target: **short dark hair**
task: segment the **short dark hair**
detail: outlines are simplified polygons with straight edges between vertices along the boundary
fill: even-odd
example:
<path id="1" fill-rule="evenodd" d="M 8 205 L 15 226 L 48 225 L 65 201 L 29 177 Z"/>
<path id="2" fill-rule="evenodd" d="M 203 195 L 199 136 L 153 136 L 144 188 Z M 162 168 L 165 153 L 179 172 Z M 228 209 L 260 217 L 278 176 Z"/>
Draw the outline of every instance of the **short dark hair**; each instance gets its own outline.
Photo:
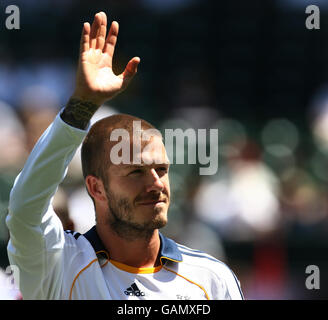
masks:
<path id="1" fill-rule="evenodd" d="M 103 180 L 102 181 L 107 183 L 107 175 L 104 173 L 111 163 L 109 155 L 110 153 L 110 138 L 111 134 L 114 129 L 124 129 L 128 131 L 131 137 L 133 130 L 133 121 L 140 121 L 142 130 L 155 129 L 153 125 L 144 120 L 134 116 L 126 114 L 117 114 L 102 119 L 93 124 L 83 142 L 81 152 L 82 171 L 84 179 L 89 175 L 92 175 Z"/>

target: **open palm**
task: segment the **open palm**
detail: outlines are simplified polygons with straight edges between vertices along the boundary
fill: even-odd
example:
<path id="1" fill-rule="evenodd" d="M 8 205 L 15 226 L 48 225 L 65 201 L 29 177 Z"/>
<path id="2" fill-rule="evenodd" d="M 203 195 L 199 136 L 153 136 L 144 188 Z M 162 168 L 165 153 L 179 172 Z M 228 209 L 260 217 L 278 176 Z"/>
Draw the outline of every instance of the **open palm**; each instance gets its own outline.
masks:
<path id="1" fill-rule="evenodd" d="M 137 67 L 140 61 L 138 57 L 132 58 L 128 63 L 125 69 L 121 74 L 117 75 L 113 74 L 112 65 L 113 56 L 118 34 L 119 26 L 116 21 L 112 22 L 107 38 L 106 39 L 107 19 L 105 12 L 101 12 L 96 14 L 91 27 L 89 23 L 84 24 L 81 38 L 80 49 L 80 59 L 77 74 L 75 96 L 82 98 L 87 98 L 95 103 L 100 104 L 111 98 L 121 91 L 124 90 L 137 71 Z"/>

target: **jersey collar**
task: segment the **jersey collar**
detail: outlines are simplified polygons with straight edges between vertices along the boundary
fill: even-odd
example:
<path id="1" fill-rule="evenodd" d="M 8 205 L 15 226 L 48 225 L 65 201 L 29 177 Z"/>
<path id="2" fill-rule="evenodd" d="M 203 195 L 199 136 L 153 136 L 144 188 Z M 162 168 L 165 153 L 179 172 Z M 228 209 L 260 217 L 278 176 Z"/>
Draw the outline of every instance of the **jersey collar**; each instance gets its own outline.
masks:
<path id="1" fill-rule="evenodd" d="M 181 262 L 182 260 L 182 256 L 180 252 L 176 243 L 172 240 L 166 237 L 159 232 L 160 240 L 161 244 L 160 249 L 160 260 L 165 259 L 176 262 Z M 90 230 L 85 233 L 84 236 L 90 243 L 94 249 L 96 253 L 102 251 L 103 251 L 107 252 L 97 232 L 96 227 L 97 226 L 93 226 Z"/>
<path id="2" fill-rule="evenodd" d="M 160 252 L 160 260 L 165 259 L 170 260 L 176 262 L 180 262 L 183 260 L 180 252 L 177 245 L 173 240 L 166 237 L 159 232 L 160 239 L 161 243 Z"/>

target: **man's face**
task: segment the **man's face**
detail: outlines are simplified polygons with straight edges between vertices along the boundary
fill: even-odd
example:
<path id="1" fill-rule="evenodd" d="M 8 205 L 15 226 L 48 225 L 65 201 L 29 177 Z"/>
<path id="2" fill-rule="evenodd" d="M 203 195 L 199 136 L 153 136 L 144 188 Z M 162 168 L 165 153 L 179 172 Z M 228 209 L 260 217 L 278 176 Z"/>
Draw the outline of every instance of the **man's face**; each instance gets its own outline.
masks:
<path id="1" fill-rule="evenodd" d="M 107 172 L 108 182 L 105 186 L 108 204 L 108 220 L 112 228 L 122 237 L 129 238 L 151 234 L 153 230 L 161 228 L 165 226 L 167 222 L 167 214 L 170 202 L 170 190 L 168 172 L 169 164 L 166 152 L 161 138 L 157 137 L 152 137 L 151 144 L 146 144 L 138 154 L 134 154 L 137 158 L 141 159 L 141 163 L 137 164 L 132 161 L 128 164 L 121 164 L 117 165 L 111 164 Z M 131 143 L 131 151 L 133 148 L 133 143 Z"/>

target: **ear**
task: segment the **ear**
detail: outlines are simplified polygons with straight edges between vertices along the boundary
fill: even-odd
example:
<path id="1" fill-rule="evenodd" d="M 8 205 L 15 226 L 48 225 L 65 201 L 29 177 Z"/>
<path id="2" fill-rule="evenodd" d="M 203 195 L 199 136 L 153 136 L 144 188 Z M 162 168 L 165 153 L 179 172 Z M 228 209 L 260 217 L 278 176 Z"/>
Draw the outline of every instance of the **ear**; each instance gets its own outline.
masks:
<path id="1" fill-rule="evenodd" d="M 105 189 L 103 183 L 101 179 L 91 175 L 88 175 L 85 179 L 85 183 L 88 191 L 91 197 L 96 201 L 107 201 L 107 199 Z"/>

